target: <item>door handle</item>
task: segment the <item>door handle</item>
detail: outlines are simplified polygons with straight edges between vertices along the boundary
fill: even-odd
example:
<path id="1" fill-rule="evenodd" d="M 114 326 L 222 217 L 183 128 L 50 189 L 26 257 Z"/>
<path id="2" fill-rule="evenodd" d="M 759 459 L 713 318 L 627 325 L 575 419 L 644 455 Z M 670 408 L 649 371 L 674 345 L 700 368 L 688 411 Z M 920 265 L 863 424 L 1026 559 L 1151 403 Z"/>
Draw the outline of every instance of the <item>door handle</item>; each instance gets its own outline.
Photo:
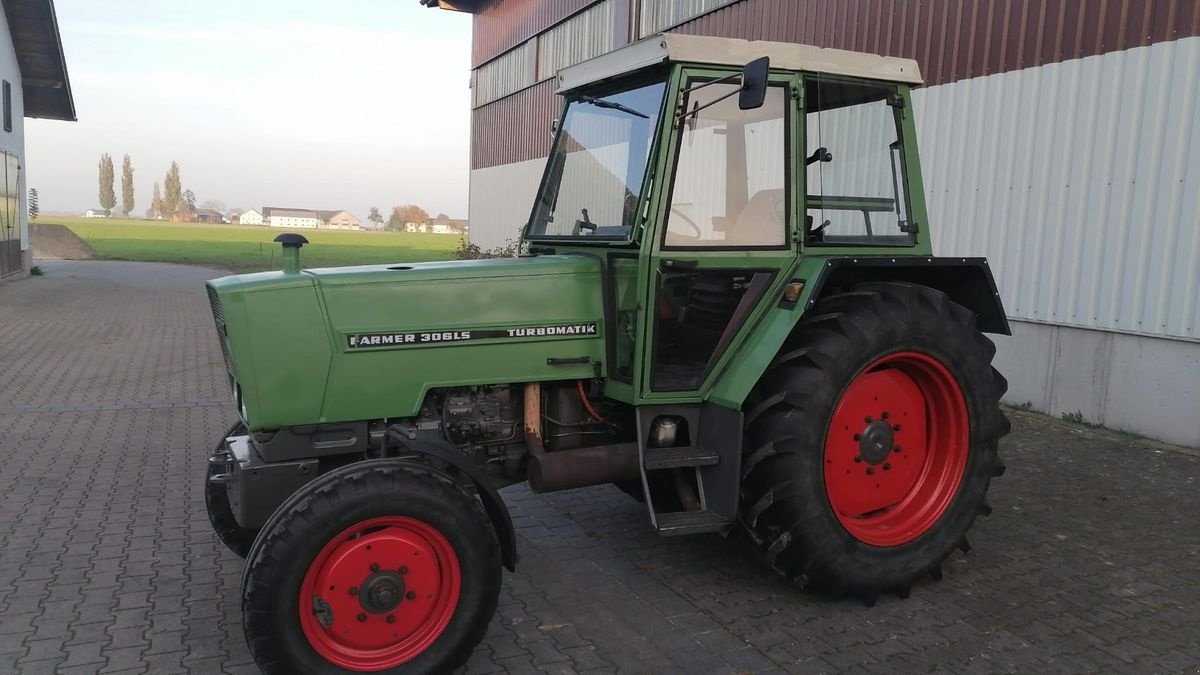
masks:
<path id="1" fill-rule="evenodd" d="M 660 268 L 694 268 L 698 266 L 699 260 L 687 260 L 663 259 L 660 264 Z"/>

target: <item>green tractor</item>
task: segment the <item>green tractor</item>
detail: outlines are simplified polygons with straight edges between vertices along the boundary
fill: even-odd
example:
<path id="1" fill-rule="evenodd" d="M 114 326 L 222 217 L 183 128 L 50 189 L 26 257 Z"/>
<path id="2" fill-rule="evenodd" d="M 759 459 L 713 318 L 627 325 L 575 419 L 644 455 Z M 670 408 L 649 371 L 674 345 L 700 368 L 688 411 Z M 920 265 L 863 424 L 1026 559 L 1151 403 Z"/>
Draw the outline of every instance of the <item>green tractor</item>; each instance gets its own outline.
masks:
<path id="1" fill-rule="evenodd" d="M 301 270 L 302 235 L 282 234 L 283 270 L 225 277 L 206 284 L 240 418 L 210 459 L 206 494 L 212 523 L 221 540 L 245 559 L 243 625 L 253 657 L 265 672 L 446 672 L 463 663 L 483 636 L 496 608 L 503 571 L 518 564 L 517 539 L 499 488 L 526 481 L 538 493 L 612 483 L 644 503 L 650 527 L 664 536 L 735 532 L 757 550 L 768 567 L 797 586 L 871 602 L 883 592 L 906 596 L 915 580 L 933 575 L 982 513 L 990 480 L 1003 472 L 996 445 L 1010 427 L 998 404 L 1007 383 L 990 365 L 995 349 L 984 333 L 1010 333 L 986 260 L 932 257 L 911 97 L 921 77 L 914 61 L 788 44 L 663 34 L 566 69 L 557 76 L 564 107 L 517 258 Z"/>

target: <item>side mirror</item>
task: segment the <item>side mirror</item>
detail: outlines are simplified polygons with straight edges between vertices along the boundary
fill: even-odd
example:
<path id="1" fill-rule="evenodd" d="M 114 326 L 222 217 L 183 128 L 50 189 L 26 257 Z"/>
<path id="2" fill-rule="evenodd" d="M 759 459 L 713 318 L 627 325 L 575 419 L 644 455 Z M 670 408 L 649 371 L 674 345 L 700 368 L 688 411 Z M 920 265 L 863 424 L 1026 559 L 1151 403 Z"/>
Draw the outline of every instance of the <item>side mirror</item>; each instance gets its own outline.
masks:
<path id="1" fill-rule="evenodd" d="M 768 86 L 769 62 L 769 57 L 764 56 L 748 63 L 744 66 L 742 74 L 742 84 L 739 96 L 739 108 L 744 111 L 763 107 Z"/>

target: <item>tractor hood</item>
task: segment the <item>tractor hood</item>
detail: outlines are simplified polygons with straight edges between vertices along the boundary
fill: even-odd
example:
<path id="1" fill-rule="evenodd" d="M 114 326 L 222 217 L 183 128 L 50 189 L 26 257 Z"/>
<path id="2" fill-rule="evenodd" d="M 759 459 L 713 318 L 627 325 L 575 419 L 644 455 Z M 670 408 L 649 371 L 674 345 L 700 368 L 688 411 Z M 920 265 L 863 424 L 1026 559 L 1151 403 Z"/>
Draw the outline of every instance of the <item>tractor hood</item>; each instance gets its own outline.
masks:
<path id="1" fill-rule="evenodd" d="M 560 255 L 469 261 L 456 261 L 304 270 L 298 273 L 274 272 L 230 276 L 207 282 L 224 358 L 243 414 L 252 431 L 310 424 L 415 415 L 430 388 L 595 377 L 603 359 L 603 310 L 600 261 L 590 256 Z"/>

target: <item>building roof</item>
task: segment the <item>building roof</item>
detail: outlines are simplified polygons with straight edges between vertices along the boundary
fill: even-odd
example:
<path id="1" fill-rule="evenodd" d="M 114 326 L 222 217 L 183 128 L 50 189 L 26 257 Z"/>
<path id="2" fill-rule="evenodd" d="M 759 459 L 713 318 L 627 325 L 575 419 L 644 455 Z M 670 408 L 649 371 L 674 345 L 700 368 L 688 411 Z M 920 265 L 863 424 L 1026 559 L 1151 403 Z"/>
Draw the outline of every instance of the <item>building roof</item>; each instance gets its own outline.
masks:
<path id="1" fill-rule="evenodd" d="M 225 216 L 219 211 L 214 209 L 208 208 L 200 208 L 193 211 L 197 215 L 201 215 L 214 216 L 222 218 Z"/>
<path id="2" fill-rule="evenodd" d="M 480 11 L 486 7 L 487 0 L 419 0 L 420 4 L 430 8 L 439 8 L 454 11 L 458 11 L 474 13 Z"/>
<path id="3" fill-rule="evenodd" d="M 3 6 L 22 79 L 24 113 L 26 117 L 76 121 L 76 113 L 55 12 L 52 0 L 3 0 Z"/>
<path id="4" fill-rule="evenodd" d="M 911 59 L 884 56 L 784 42 L 758 41 L 668 33 L 652 36 L 633 44 L 562 69 L 558 75 L 558 93 L 659 63 L 670 62 L 741 66 L 759 57 L 768 56 L 772 68 L 868 78 L 919 85 L 923 82 L 917 62 Z"/>
<path id="5" fill-rule="evenodd" d="M 345 212 L 353 217 L 353 215 L 343 209 L 331 210 L 306 209 L 300 208 L 267 207 L 263 207 L 261 213 L 264 218 L 269 218 L 273 216 L 286 217 L 307 218 L 311 218 L 323 221 L 327 221 L 339 214 Z"/>

